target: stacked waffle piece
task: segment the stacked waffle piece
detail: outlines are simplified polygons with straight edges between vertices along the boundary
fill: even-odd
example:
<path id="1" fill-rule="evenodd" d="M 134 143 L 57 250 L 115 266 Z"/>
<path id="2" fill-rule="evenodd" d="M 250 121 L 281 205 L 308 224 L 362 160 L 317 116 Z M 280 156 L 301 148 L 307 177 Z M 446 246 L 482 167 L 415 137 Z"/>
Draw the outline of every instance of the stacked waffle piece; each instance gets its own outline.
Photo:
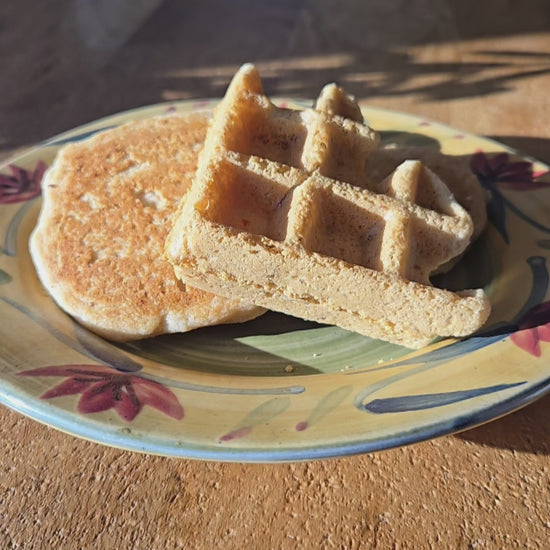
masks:
<path id="1" fill-rule="evenodd" d="M 192 186 L 166 242 L 166 255 L 180 280 L 204 290 L 303 318 L 336 325 L 367 335 L 418 349 L 439 336 L 466 336 L 480 327 L 489 316 L 490 305 L 482 290 L 454 292 L 434 288 L 428 279 L 431 272 L 462 254 L 468 245 L 474 229 L 472 219 L 437 175 L 418 161 L 404 161 L 375 188 L 366 181 L 365 165 L 369 156 L 378 146 L 378 135 L 365 124 L 356 101 L 335 85 L 325 86 L 313 109 L 293 110 L 277 107 L 265 96 L 258 73 L 252 65 L 244 65 L 235 76 L 210 125 Z"/>

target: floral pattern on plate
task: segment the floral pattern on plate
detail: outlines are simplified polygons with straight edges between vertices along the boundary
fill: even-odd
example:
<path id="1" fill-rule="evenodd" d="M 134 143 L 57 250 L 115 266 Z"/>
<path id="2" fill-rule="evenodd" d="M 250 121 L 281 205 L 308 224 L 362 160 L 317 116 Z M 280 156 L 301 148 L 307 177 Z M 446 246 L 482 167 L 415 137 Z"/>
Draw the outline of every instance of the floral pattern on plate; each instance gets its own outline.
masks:
<path id="1" fill-rule="evenodd" d="M 61 366 L 48 366 L 19 372 L 23 376 L 41 376 L 68 377 L 64 381 L 42 394 L 40 399 L 48 399 L 68 395 L 81 394 L 77 407 L 78 412 L 85 414 L 99 412 L 113 408 L 124 421 L 132 421 L 140 412 L 144 405 L 148 405 L 175 419 L 182 419 L 184 415 L 183 409 L 174 393 L 163 385 L 139 376 L 122 373 L 115 369 L 100 365 L 65 365 Z"/>
<path id="2" fill-rule="evenodd" d="M 46 165 L 43 161 L 38 160 L 33 170 L 23 168 L 14 164 L 7 165 L 11 174 L 0 174 L 0 204 L 7 204 L 29 200 L 37 196 L 41 193 L 41 184 L 42 178 L 46 169 Z"/>
<path id="3" fill-rule="evenodd" d="M 62 145 L 85 138 L 129 120 L 213 108 L 214 102 L 205 100 L 149 107 L 115 115 L 54 138 L 0 170 L 0 313 L 7 321 L 0 326 L 0 400 L 34 418 L 88 439 L 129 449 L 175 456 L 223 460 L 272 461 L 320 458 L 376 450 L 409 443 L 467 428 L 514 410 L 546 392 L 550 383 L 550 306 L 548 265 L 549 253 L 550 185 L 547 166 L 490 141 L 408 115 L 364 107 L 365 115 L 387 142 L 438 148 L 446 153 L 464 156 L 488 193 L 489 227 L 447 281 L 484 285 L 494 307 L 488 325 L 478 334 L 462 340 L 443 340 L 416 352 L 341 330 L 272 314 L 243 325 L 216 327 L 134 343 L 114 345 L 88 332 L 59 310 L 39 285 L 26 246 L 39 210 L 39 185 L 49 160 Z M 283 105 L 304 107 L 305 103 L 282 99 Z"/>

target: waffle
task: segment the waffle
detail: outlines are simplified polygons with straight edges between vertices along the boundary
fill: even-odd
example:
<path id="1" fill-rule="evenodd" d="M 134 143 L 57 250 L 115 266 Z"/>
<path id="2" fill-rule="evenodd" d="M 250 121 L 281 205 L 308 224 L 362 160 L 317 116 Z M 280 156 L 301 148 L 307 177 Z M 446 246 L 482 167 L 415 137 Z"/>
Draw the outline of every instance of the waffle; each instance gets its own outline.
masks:
<path id="1" fill-rule="evenodd" d="M 224 296 L 237 296 L 249 302 L 306 319 L 327 323 L 413 348 L 424 346 L 437 336 L 462 336 L 472 333 L 486 321 L 490 306 L 481 289 L 455 293 L 431 287 L 428 275 L 437 266 L 460 254 L 469 243 L 473 221 L 437 176 L 417 161 L 404 162 L 381 185 L 383 192 L 375 193 L 363 187 L 365 158 L 377 146 L 377 136 L 363 121 L 356 103 L 334 84 L 323 89 L 315 108 L 298 111 L 275 107 L 265 95 L 256 68 L 245 64 L 235 76 L 211 123 L 190 193 L 166 242 L 166 253 L 180 279 Z"/>
<path id="2" fill-rule="evenodd" d="M 410 146 L 408 147 L 379 147 L 369 155 L 366 165 L 366 175 L 371 190 L 378 191 L 377 184 L 385 179 L 400 164 L 406 160 L 414 159 L 420 161 L 439 176 L 452 193 L 454 197 L 465 209 L 471 217 L 473 222 L 473 230 L 471 241 L 477 239 L 484 229 L 487 221 L 487 215 L 486 211 L 487 199 L 486 193 L 473 173 L 470 168 L 470 156 L 455 156 L 441 153 L 440 151 L 418 146 Z"/>

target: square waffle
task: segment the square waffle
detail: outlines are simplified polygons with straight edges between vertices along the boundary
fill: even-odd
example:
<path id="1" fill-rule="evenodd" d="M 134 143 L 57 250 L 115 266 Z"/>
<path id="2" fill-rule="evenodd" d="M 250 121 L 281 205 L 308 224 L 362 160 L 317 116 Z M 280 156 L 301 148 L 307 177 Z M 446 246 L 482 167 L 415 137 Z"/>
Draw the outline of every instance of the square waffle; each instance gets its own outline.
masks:
<path id="1" fill-rule="evenodd" d="M 303 318 L 336 325 L 373 337 L 415 348 L 422 347 L 438 336 L 465 336 L 483 325 L 491 309 L 482 289 L 453 292 L 434 288 L 428 280 L 433 269 L 461 253 L 468 245 L 472 231 L 472 220 L 437 176 L 417 161 L 405 161 L 373 192 L 365 187 L 364 165 L 369 152 L 378 146 L 377 134 L 364 123 L 358 104 L 338 86 L 326 85 L 313 108 L 300 111 L 276 107 L 265 95 L 256 68 L 246 64 L 238 71 L 216 111 L 201 154 L 195 180 L 166 243 L 166 253 L 181 280 L 223 296 L 236 296 L 252 303 Z"/>

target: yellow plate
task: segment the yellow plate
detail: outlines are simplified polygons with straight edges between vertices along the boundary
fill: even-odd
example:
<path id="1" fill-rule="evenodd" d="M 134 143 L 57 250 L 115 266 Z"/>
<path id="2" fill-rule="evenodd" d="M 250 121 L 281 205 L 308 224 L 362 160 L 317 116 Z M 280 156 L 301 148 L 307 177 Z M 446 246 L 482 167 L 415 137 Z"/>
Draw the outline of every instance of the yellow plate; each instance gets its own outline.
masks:
<path id="1" fill-rule="evenodd" d="M 123 448 L 171 456 L 205 459 L 268 462 L 340 456 L 394 447 L 469 428 L 519 408 L 548 391 L 550 382 L 550 310 L 548 260 L 550 253 L 550 185 L 546 166 L 494 142 L 408 115 L 362 106 L 370 125 L 381 132 L 383 142 L 434 148 L 448 154 L 471 157 L 471 166 L 490 196 L 488 228 L 450 277 L 485 288 L 494 310 L 483 332 L 461 341 L 447 340 L 415 352 L 329 326 L 322 326 L 271 312 L 243 325 L 213 327 L 121 345 L 110 343 L 83 329 L 57 308 L 39 283 L 28 253 L 28 240 L 40 208 L 40 178 L 62 145 L 124 122 L 170 112 L 211 109 L 216 101 L 208 100 L 147 107 L 112 116 L 58 136 L 0 168 L 0 401 L 37 420 L 80 437 Z M 280 99 L 278 103 L 301 108 L 305 102 Z"/>

